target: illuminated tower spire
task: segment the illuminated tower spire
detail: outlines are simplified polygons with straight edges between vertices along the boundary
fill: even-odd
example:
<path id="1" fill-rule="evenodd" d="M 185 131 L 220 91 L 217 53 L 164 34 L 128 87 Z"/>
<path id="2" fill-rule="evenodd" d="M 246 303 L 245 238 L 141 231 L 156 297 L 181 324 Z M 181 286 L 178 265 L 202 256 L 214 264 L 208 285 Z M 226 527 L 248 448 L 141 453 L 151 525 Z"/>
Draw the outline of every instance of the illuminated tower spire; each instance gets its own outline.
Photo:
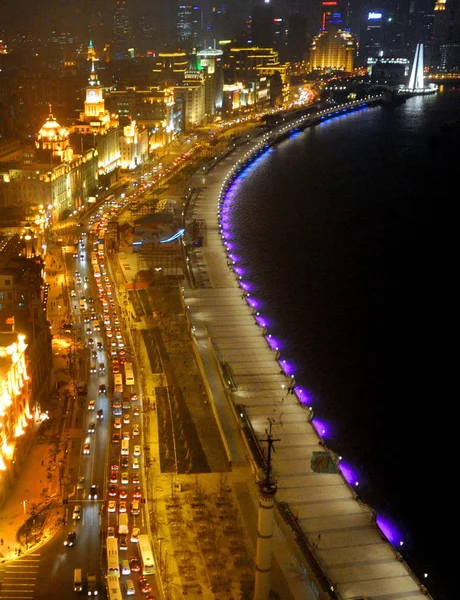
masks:
<path id="1" fill-rule="evenodd" d="M 424 79 L 423 75 L 424 69 L 423 48 L 423 44 L 417 44 L 414 60 L 412 67 L 408 88 L 411 90 L 417 90 L 424 89 Z"/>

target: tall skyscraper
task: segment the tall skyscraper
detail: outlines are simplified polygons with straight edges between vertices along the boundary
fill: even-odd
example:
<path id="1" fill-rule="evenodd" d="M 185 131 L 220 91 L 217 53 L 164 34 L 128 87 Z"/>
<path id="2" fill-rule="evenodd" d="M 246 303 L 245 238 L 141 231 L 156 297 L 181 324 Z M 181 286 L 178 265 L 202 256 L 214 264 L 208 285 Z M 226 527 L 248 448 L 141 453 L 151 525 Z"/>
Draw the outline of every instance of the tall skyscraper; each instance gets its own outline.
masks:
<path id="1" fill-rule="evenodd" d="M 260 0 L 260 2 L 254 6 L 251 11 L 250 24 L 250 41 L 252 45 L 263 48 L 274 47 L 274 18 L 273 7 L 270 0 Z"/>
<path id="2" fill-rule="evenodd" d="M 178 43 L 180 48 L 190 50 L 194 48 L 201 48 L 203 41 L 202 11 L 200 6 L 179 0 L 177 7 L 177 18 L 176 22 Z"/>

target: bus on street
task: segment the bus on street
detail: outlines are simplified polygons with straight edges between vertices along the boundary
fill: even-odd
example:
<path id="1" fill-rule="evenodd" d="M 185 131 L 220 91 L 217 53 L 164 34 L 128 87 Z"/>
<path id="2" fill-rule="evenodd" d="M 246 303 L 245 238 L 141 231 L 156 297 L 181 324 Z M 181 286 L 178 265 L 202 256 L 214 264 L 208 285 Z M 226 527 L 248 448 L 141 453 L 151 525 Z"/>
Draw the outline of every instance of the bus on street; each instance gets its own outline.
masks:
<path id="1" fill-rule="evenodd" d="M 123 600 L 120 584 L 119 577 L 118 575 L 108 575 L 106 579 L 107 590 L 108 594 L 108 600 Z"/>
<path id="2" fill-rule="evenodd" d="M 127 385 L 134 385 L 134 379 L 132 363 L 130 362 L 126 362 L 125 364 L 124 362 L 125 383 Z"/>
<path id="3" fill-rule="evenodd" d="M 141 561 L 142 569 L 142 573 L 145 575 L 149 575 L 155 573 L 153 554 L 150 543 L 149 536 L 145 534 L 141 534 L 138 538 L 138 545 L 139 553 Z"/>
<path id="4" fill-rule="evenodd" d="M 108 576 L 113 575 L 119 577 L 120 573 L 119 557 L 118 552 L 118 542 L 117 538 L 113 537 L 107 537 L 106 543 L 107 561 L 107 572 Z"/>

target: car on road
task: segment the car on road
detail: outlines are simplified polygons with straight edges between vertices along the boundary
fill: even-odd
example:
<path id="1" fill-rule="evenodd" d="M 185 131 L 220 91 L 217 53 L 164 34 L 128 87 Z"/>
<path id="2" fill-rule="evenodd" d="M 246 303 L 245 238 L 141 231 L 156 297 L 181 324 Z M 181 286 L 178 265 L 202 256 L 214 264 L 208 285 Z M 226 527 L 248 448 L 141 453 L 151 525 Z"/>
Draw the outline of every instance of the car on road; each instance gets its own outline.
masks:
<path id="1" fill-rule="evenodd" d="M 128 548 L 128 543 L 127 536 L 123 535 L 119 537 L 119 550 L 127 550 Z"/>
<path id="2" fill-rule="evenodd" d="M 121 438 L 120 433 L 121 432 L 117 431 L 112 434 L 112 442 L 115 443 L 119 443 Z"/>
<path id="3" fill-rule="evenodd" d="M 99 371 L 100 373 L 104 373 L 105 371 L 105 364 L 103 363 L 99 363 Z"/>
<path id="4" fill-rule="evenodd" d="M 137 401 L 138 397 L 137 399 L 137 395 L 136 393 L 132 393 L 131 395 L 130 393 L 130 398 L 131 402 L 133 402 Z"/>
<path id="5" fill-rule="evenodd" d="M 95 410 L 95 400 L 90 400 L 88 404 L 88 410 Z"/>
<path id="6" fill-rule="evenodd" d="M 93 374 L 97 373 L 97 368 L 95 363 L 92 363 L 90 367 L 90 373 Z"/>
<path id="7" fill-rule="evenodd" d="M 137 473 L 133 473 L 132 476 L 132 482 L 134 485 L 138 485 L 140 482 L 139 474 Z"/>
<path id="8" fill-rule="evenodd" d="M 129 483 L 129 479 L 128 472 L 122 472 L 121 475 L 121 483 L 124 485 L 128 485 Z"/>
<path id="9" fill-rule="evenodd" d="M 94 433 L 95 431 L 95 424 L 94 422 L 90 422 L 88 426 L 88 433 Z"/>
<path id="10" fill-rule="evenodd" d="M 132 412 L 134 416 L 139 416 L 140 414 L 140 407 L 138 405 L 134 405 L 132 409 Z"/>
<path id="11" fill-rule="evenodd" d="M 119 504 L 119 512 L 122 513 L 126 513 L 127 511 L 127 504 L 125 500 L 121 500 Z"/>
<path id="12" fill-rule="evenodd" d="M 128 469 L 129 467 L 129 459 L 127 456 L 123 456 L 121 459 L 120 464 L 121 468 L 124 469 Z"/>
<path id="13" fill-rule="evenodd" d="M 132 468 L 135 469 L 139 469 L 139 459 L 136 457 L 135 456 L 132 460 Z"/>
<path id="14" fill-rule="evenodd" d="M 129 559 L 129 563 L 131 571 L 132 572 L 138 572 L 141 570 L 141 566 L 140 561 L 138 558 L 133 556 Z"/>
<path id="15" fill-rule="evenodd" d="M 102 349 L 103 351 L 103 345 L 101 341 L 98 341 L 97 344 L 97 349 L 101 351 Z"/>
<path id="16" fill-rule="evenodd" d="M 93 350 L 91 353 L 92 358 L 97 358 L 97 354 L 96 350 Z"/>
<path id="17" fill-rule="evenodd" d="M 112 497 L 116 497 L 117 495 L 117 487 L 115 484 L 111 484 L 108 489 L 108 495 Z"/>
<path id="18" fill-rule="evenodd" d="M 139 436 L 140 434 L 140 429 L 139 425 L 135 424 L 132 428 L 132 435 L 135 436 Z"/>
<path id="19" fill-rule="evenodd" d="M 128 430 L 124 430 L 122 435 L 124 440 L 130 440 L 130 432 Z"/>
<path id="20" fill-rule="evenodd" d="M 100 384 L 99 387 L 99 395 L 106 394 L 107 391 L 106 386 L 105 384 Z"/>
<path id="21" fill-rule="evenodd" d="M 122 499 L 126 499 L 128 496 L 127 488 L 125 486 L 121 486 L 119 490 L 119 498 Z"/>
<path id="22" fill-rule="evenodd" d="M 100 408 L 97 412 L 97 418 L 99 419 L 103 419 L 103 410 L 101 409 Z"/>
<path id="23" fill-rule="evenodd" d="M 90 453 L 90 443 L 85 443 L 83 449 L 83 454 L 85 455 L 89 455 Z"/>
<path id="24" fill-rule="evenodd" d="M 88 344 L 90 347 L 94 346 L 94 342 L 93 338 L 89 337 L 91 338 L 88 338 Z"/>
<path id="25" fill-rule="evenodd" d="M 123 416 L 123 424 L 129 424 L 130 422 L 130 417 L 129 413 L 124 413 Z"/>
<path id="26" fill-rule="evenodd" d="M 122 422 L 120 418 L 115 418 L 113 423 L 113 427 L 116 429 L 121 429 L 122 423 Z"/>
<path id="27" fill-rule="evenodd" d="M 75 505 L 73 510 L 72 519 L 75 520 L 79 520 L 81 519 L 82 507 L 81 505 Z"/>
<path id="28" fill-rule="evenodd" d="M 116 484 L 118 481 L 118 471 L 116 470 L 112 470 L 110 476 L 110 483 L 112 484 Z"/>
<path id="29" fill-rule="evenodd" d="M 113 526 L 109 526 L 107 529 L 107 537 L 115 537 L 115 527 Z"/>
<path id="30" fill-rule="evenodd" d="M 116 501 L 112 500 L 111 499 L 108 503 L 108 512 L 116 512 Z"/>
<path id="31" fill-rule="evenodd" d="M 78 479 L 77 487 L 77 491 L 78 490 L 84 489 L 85 485 L 85 478 L 86 477 L 82 476 Z"/>
<path id="32" fill-rule="evenodd" d="M 136 456 L 140 456 L 141 452 L 141 446 L 139 445 L 134 445 L 133 451 L 133 455 Z"/>
<path id="33" fill-rule="evenodd" d="M 111 464 L 111 470 L 119 470 L 119 465 L 118 461 L 112 461 Z"/>
<path id="34" fill-rule="evenodd" d="M 76 532 L 74 531 L 70 531 L 64 541 L 64 546 L 69 546 L 69 547 L 74 545 L 76 541 Z"/>
<path id="35" fill-rule="evenodd" d="M 98 497 L 98 487 L 96 484 L 92 484 L 89 492 L 88 497 L 90 500 L 96 500 Z"/>
<path id="36" fill-rule="evenodd" d="M 135 486 L 133 489 L 132 493 L 133 499 L 134 499 L 138 500 L 142 498 L 141 488 L 139 486 Z"/>
<path id="37" fill-rule="evenodd" d="M 134 543 L 138 543 L 138 538 L 140 533 L 140 529 L 138 527 L 134 527 L 132 530 L 131 534 L 130 541 Z"/>
<path id="38" fill-rule="evenodd" d="M 141 593 L 145 594 L 149 594 L 151 591 L 151 586 L 147 579 L 145 577 L 141 576 L 138 580 L 139 590 L 140 588 Z"/>

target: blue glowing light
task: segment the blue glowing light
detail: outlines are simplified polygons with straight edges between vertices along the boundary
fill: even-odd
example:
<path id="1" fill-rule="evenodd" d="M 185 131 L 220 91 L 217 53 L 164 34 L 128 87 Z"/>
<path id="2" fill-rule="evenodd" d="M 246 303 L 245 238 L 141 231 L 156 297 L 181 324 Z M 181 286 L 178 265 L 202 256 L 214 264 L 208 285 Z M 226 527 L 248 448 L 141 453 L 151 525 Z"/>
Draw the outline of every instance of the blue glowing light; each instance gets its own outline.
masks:
<path id="1" fill-rule="evenodd" d="M 160 241 L 161 244 L 170 242 L 180 238 L 180 237 L 184 235 L 186 229 L 182 228 L 181 229 L 172 236 L 171 236 L 168 238 L 161 240 Z"/>

